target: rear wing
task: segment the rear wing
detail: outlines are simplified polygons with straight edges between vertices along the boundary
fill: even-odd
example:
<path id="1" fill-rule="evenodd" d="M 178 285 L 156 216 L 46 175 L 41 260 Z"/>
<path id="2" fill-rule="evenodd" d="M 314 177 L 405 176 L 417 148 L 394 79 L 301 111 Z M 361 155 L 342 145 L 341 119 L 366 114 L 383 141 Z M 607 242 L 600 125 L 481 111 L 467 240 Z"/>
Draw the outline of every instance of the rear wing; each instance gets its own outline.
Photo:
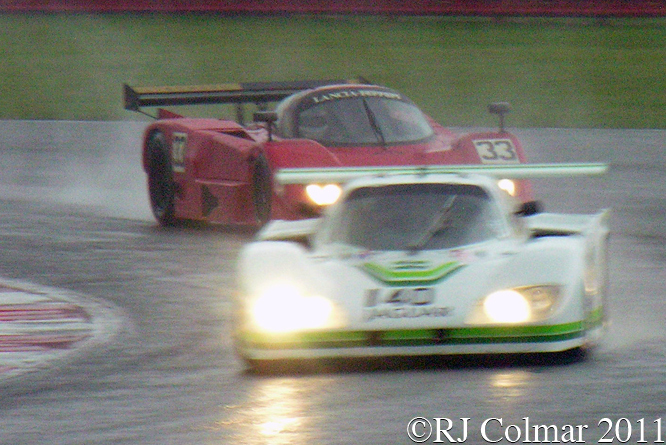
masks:
<path id="1" fill-rule="evenodd" d="M 139 112 L 142 107 L 214 104 L 238 104 L 253 103 L 260 106 L 272 102 L 277 102 L 297 92 L 318 87 L 335 84 L 360 83 L 369 83 L 365 78 L 342 80 L 338 79 L 272 82 L 234 83 L 211 85 L 177 86 L 134 87 L 124 84 L 124 109 Z"/>
<path id="2" fill-rule="evenodd" d="M 387 167 L 350 167 L 328 168 L 287 168 L 277 171 L 275 175 L 276 181 L 281 184 L 344 183 L 357 178 L 372 176 L 446 174 L 476 174 L 509 179 L 530 179 L 554 177 L 590 176 L 604 175 L 610 166 L 604 163 L 569 163 L 567 164 L 536 164 L 500 165 L 439 165 Z"/>

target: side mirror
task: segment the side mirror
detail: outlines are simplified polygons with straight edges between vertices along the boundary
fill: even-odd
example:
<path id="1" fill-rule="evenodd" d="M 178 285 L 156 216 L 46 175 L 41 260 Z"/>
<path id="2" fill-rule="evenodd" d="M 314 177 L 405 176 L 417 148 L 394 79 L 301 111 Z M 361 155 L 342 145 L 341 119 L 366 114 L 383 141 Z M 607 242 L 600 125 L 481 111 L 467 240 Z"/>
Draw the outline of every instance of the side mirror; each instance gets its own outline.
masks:
<path id="1" fill-rule="evenodd" d="M 504 132 L 505 130 L 504 120 L 504 116 L 510 112 L 510 104 L 507 102 L 495 102 L 497 103 L 492 103 L 488 105 L 488 110 L 490 114 L 495 114 L 499 116 L 500 122 L 500 132 Z"/>
<path id="2" fill-rule="evenodd" d="M 277 112 L 273 111 L 258 111 L 254 113 L 253 117 L 255 122 L 262 122 L 273 123 L 278 120 Z"/>
<path id="3" fill-rule="evenodd" d="M 272 139 L 272 133 L 274 124 L 278 119 L 278 114 L 274 111 L 258 111 L 253 114 L 253 118 L 255 122 L 263 122 L 267 123 L 268 137 L 269 141 L 273 140 Z"/>
<path id="4" fill-rule="evenodd" d="M 543 204 L 539 201 L 529 201 L 522 204 L 519 209 L 516 213 L 516 215 L 523 216 L 531 216 L 543 212 Z"/>

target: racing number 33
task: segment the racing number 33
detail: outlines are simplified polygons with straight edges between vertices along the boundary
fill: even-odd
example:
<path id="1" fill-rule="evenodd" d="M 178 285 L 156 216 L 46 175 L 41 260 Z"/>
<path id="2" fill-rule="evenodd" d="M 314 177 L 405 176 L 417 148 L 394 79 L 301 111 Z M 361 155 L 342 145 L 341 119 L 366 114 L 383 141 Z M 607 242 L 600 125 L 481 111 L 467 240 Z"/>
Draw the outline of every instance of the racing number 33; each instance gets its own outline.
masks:
<path id="1" fill-rule="evenodd" d="M 173 172 L 185 172 L 185 155 L 187 143 L 187 134 L 174 132 L 172 142 L 172 152 Z"/>
<path id="2" fill-rule="evenodd" d="M 496 163 L 500 164 L 505 163 L 520 163 L 514 145 L 510 139 L 489 139 L 487 140 L 474 140 L 473 143 L 483 163 Z"/>

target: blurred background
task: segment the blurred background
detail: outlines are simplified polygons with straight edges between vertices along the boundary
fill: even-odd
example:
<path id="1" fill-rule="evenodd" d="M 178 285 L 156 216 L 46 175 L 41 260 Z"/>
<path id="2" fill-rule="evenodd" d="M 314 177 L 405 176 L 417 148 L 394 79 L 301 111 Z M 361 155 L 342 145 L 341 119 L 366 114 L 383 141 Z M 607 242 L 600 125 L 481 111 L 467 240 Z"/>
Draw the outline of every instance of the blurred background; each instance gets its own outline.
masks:
<path id="1" fill-rule="evenodd" d="M 403 91 L 435 119 L 447 126 L 495 126 L 485 107 L 492 101 L 509 101 L 514 107 L 508 123 L 515 127 L 598 128 L 666 128 L 666 5 L 663 1 L 559 0 L 393 1 L 307 1 L 93 0 L 4 0 L 0 2 L 0 45 L 3 49 L 3 62 L 0 66 L 0 119 L 127 120 L 142 118 L 123 109 L 122 85 L 145 86 L 358 77 Z M 233 117 L 232 110 L 207 108 L 186 113 Z"/>

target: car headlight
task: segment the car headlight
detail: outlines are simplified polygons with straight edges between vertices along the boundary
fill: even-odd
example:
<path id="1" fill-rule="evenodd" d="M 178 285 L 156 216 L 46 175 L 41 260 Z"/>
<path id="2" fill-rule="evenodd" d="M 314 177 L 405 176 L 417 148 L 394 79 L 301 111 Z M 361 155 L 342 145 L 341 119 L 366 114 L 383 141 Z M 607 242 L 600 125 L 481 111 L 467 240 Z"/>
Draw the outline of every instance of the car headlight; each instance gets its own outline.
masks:
<path id="1" fill-rule="evenodd" d="M 318 329 L 330 327 L 334 324 L 334 304 L 328 299 L 321 296 L 304 294 L 298 287 L 290 285 L 276 285 L 266 289 L 254 300 L 250 307 L 250 316 L 255 326 L 261 330 L 276 333 Z"/>
<path id="2" fill-rule="evenodd" d="M 516 196 L 516 186 L 515 182 L 509 179 L 500 179 L 497 184 L 500 189 L 503 190 L 511 196 Z"/>
<path id="3" fill-rule="evenodd" d="M 468 321 L 474 324 L 510 324 L 532 322 L 543 320 L 551 316 L 557 308 L 560 298 L 560 287 L 555 285 L 545 285 L 541 286 L 533 286 L 510 289 L 493 292 L 484 298 L 477 306 Z"/>
<path id="4" fill-rule="evenodd" d="M 316 184 L 311 184 L 306 187 L 306 193 L 310 200 L 312 200 L 316 205 L 323 206 L 330 205 L 336 202 L 340 196 L 342 191 L 339 185 L 335 184 L 320 185 Z"/>

